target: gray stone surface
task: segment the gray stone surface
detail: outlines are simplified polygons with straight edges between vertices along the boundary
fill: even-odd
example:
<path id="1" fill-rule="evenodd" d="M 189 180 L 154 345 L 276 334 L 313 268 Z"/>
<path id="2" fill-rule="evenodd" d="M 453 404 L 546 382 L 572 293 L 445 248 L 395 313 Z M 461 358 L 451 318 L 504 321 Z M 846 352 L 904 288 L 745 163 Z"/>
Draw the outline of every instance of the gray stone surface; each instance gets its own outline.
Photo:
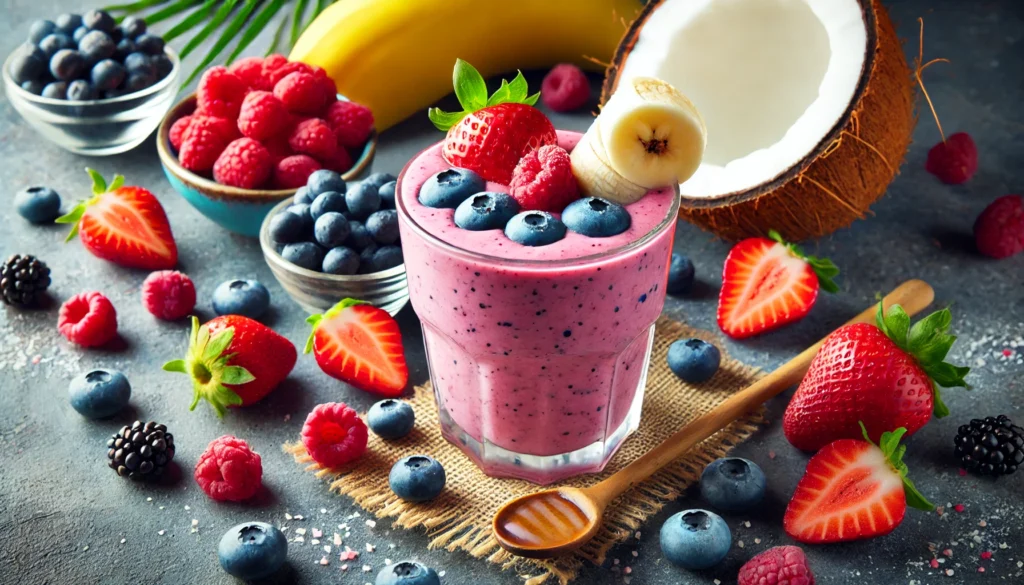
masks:
<path id="1" fill-rule="evenodd" d="M 258 243 L 215 228 L 172 191 L 162 175 L 152 139 L 125 156 L 82 159 L 43 141 L 20 119 L 5 97 L 0 103 L 0 165 L 5 193 L 0 206 L 0 257 L 19 251 L 38 255 L 54 267 L 53 306 L 37 311 L 0 310 L 0 584 L 226 584 L 236 582 L 218 569 L 214 547 L 223 530 L 249 518 L 328 531 L 346 521 L 352 528 L 347 543 L 361 552 L 367 542 L 377 545 L 342 574 L 335 554 L 329 567 L 319 567 L 320 547 L 292 545 L 289 568 L 274 583 L 363 583 L 373 581 L 359 566 L 382 567 L 384 559 L 417 558 L 446 572 L 446 585 L 516 584 L 521 578 L 460 553 L 427 550 L 422 532 L 394 532 L 384 520 L 371 530 L 349 500 L 328 494 L 322 482 L 302 471 L 279 448 L 283 442 L 297 437 L 305 414 L 319 402 L 342 400 L 366 410 L 373 398 L 322 375 L 311 358 L 303 357 L 286 383 L 263 402 L 218 420 L 208 408 L 187 412 L 189 390 L 182 380 L 159 370 L 160 363 L 184 353 L 185 325 L 155 322 L 140 306 L 137 289 L 145 276 L 90 257 L 78 243 L 62 244 L 64 228 L 29 228 L 9 205 L 17 189 L 34 182 L 55 187 L 68 203 L 87 194 L 86 165 L 154 189 L 168 211 L 181 252 L 180 267 L 197 282 L 202 315 L 211 316 L 210 295 L 226 278 L 257 278 L 268 285 L 275 303 L 269 324 L 298 344 L 306 338 L 303 312 L 285 296 L 261 258 Z M 964 513 L 928 514 L 913 511 L 893 535 L 861 543 L 807 548 L 819 583 L 1024 583 L 1022 475 L 994 481 L 959 476 L 950 456 L 956 426 L 973 417 L 1006 413 L 1023 421 L 1024 255 L 999 262 L 982 259 L 971 248 L 973 218 L 995 197 L 1021 189 L 1024 142 L 1024 11 L 1017 0 L 983 2 L 894 0 L 888 3 L 910 54 L 916 53 L 917 15 L 926 16 L 926 57 L 950 57 L 924 76 L 947 131 L 972 132 L 981 153 L 978 175 L 964 186 L 945 187 L 922 169 L 927 149 L 939 139 L 935 125 L 924 111 L 906 165 L 870 219 L 808 246 L 814 253 L 832 257 L 843 270 L 840 294 L 822 298 L 809 318 L 780 332 L 743 343 L 726 343 L 733 355 L 767 370 L 775 367 L 907 278 L 922 277 L 935 285 L 938 305 L 952 305 L 958 341 L 952 357 L 973 366 L 971 392 L 952 390 L 946 394 L 953 416 L 933 422 L 912 439 L 907 460 L 919 488 L 939 504 L 966 504 Z M 770 424 L 736 452 L 761 464 L 770 479 L 767 503 L 756 514 L 727 516 L 736 542 L 726 562 L 710 571 L 689 574 L 662 561 L 656 533 L 667 515 L 701 503 L 694 492 L 669 505 L 643 528 L 638 539 L 613 551 L 620 567 L 630 566 L 633 585 L 734 582 L 738 567 L 757 551 L 789 541 L 781 529 L 782 512 L 807 458 L 784 442 L 779 422 L 786 398 L 768 404 Z M 165 486 L 142 486 L 118 479 L 105 465 L 103 442 L 110 433 L 135 418 L 162 420 L 177 435 L 183 478 Z M 227 432 L 248 439 L 264 458 L 266 490 L 253 505 L 214 504 L 187 477 L 207 442 Z M 114 349 L 84 352 L 67 344 L 54 330 L 58 303 L 81 290 L 102 289 L 118 308 L 123 345 Z M 700 283 L 692 297 L 668 301 L 666 314 L 712 330 L 720 266 L 730 246 L 687 225 L 678 226 L 676 249 L 694 258 Z M 95 365 L 125 370 L 133 385 L 132 411 L 102 423 L 83 420 L 66 403 L 66 384 L 73 375 Z M 374 170 L 396 172 L 417 151 L 440 137 L 422 115 L 384 134 Z M 0 25 L 0 53 L 7 54 L 25 35 L 32 20 L 79 7 L 79 3 L 60 0 L 6 2 Z M 415 316 L 408 308 L 400 315 L 413 382 L 422 383 L 428 377 Z M 580 584 L 624 583 L 622 572 L 590 566 L 581 574 Z M 559 127 L 585 128 L 587 116 L 552 116 Z M 928 567 L 932 546 L 954 552 L 937 570 Z M 286 522 L 284 513 L 305 515 L 306 520 Z M 982 550 L 995 551 L 992 561 L 978 561 Z M 1019 343 L 1009 359 L 1000 352 Z"/>

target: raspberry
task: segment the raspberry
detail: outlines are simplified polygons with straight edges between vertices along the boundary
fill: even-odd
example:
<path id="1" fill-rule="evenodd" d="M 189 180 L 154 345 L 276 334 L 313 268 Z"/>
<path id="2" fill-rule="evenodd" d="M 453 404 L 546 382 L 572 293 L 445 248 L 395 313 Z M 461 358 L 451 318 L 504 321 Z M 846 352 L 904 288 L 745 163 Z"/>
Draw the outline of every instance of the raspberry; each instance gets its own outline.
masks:
<path id="1" fill-rule="evenodd" d="M 339 467 L 357 459 L 365 452 L 368 436 L 367 427 L 355 411 L 343 403 L 327 403 L 316 406 L 307 417 L 301 433 L 302 441 L 307 451 L 314 461 L 325 467 Z"/>
<path id="2" fill-rule="evenodd" d="M 294 154 L 288 143 L 287 136 L 282 134 L 268 140 L 262 141 L 271 156 L 271 162 L 275 167 L 279 161 Z"/>
<path id="3" fill-rule="evenodd" d="M 815 580 L 804 553 L 798 546 L 782 546 L 769 549 L 757 555 L 740 568 L 737 585 L 814 585 Z"/>
<path id="4" fill-rule="evenodd" d="M 324 120 L 314 118 L 299 122 L 291 132 L 288 139 L 290 147 L 296 152 L 310 155 L 320 161 L 333 160 L 337 153 L 338 148 L 336 136 Z"/>
<path id="5" fill-rule="evenodd" d="M 195 306 L 196 300 L 196 292 L 193 284 L 187 275 L 177 271 L 165 270 L 151 273 L 144 281 L 142 287 L 142 302 L 147 311 L 159 319 L 168 320 L 175 320 L 187 316 Z"/>
<path id="6" fill-rule="evenodd" d="M 309 65 L 301 62 L 287 62 L 269 71 L 264 68 L 264 74 L 269 84 L 274 86 L 284 78 L 292 73 L 298 72 L 312 75 L 314 71 Z"/>
<path id="7" fill-rule="evenodd" d="M 247 87 L 241 79 L 222 66 L 215 66 L 207 70 L 202 76 L 197 88 L 197 102 L 199 111 L 206 115 L 233 120 L 237 118 Z"/>
<path id="8" fill-rule="evenodd" d="M 352 168 L 353 164 L 353 159 L 349 152 L 343 148 L 338 148 L 335 154 L 335 156 L 330 159 L 323 161 L 323 167 L 340 174 L 344 173 Z"/>
<path id="9" fill-rule="evenodd" d="M 200 457 L 194 471 L 194 478 L 203 491 L 212 499 L 218 501 L 241 501 L 249 499 L 257 493 L 262 486 L 262 465 L 260 455 L 252 450 L 246 442 L 229 435 L 225 435 L 212 441 Z"/>
<path id="10" fill-rule="evenodd" d="M 175 150 L 180 150 L 183 140 L 183 135 L 188 128 L 194 116 L 188 115 L 176 120 L 170 129 L 168 135 L 170 143 Z"/>
<path id="11" fill-rule="evenodd" d="M 258 140 L 266 140 L 285 130 L 289 123 L 289 115 L 281 101 L 271 93 L 267 91 L 251 91 L 243 100 L 237 123 L 238 128 L 243 135 Z"/>
<path id="12" fill-rule="evenodd" d="M 347 148 L 355 148 L 362 147 L 366 142 L 374 129 L 374 118 L 370 109 L 355 102 L 340 100 L 332 103 L 328 106 L 325 117 L 329 125 L 338 137 L 339 144 Z"/>
<path id="13" fill-rule="evenodd" d="M 317 170 L 322 168 L 319 162 L 307 155 L 292 155 L 281 159 L 275 166 L 273 177 L 275 187 L 281 189 L 296 189 L 305 185 L 310 175 Z"/>
<path id="14" fill-rule="evenodd" d="M 992 202 L 978 217 L 974 225 L 974 232 L 975 240 L 978 251 L 987 256 L 998 259 L 1009 257 L 1024 251 L 1024 197 L 1017 195 L 1005 195 Z"/>
<path id="15" fill-rule="evenodd" d="M 263 58 L 254 56 L 241 59 L 227 68 L 228 72 L 233 74 L 237 77 L 251 90 L 269 90 L 273 88 L 264 78 L 262 73 L 264 61 Z"/>
<path id="16" fill-rule="evenodd" d="M 181 165 L 188 170 L 201 173 L 211 170 L 215 162 L 226 147 L 238 134 L 235 124 L 225 119 L 198 115 L 194 115 L 192 121 L 184 132 L 178 158 Z"/>
<path id="17" fill-rule="evenodd" d="M 58 321 L 58 328 L 62 335 L 70 341 L 84 347 L 95 347 L 103 345 L 112 340 L 117 334 L 116 310 L 111 303 L 102 293 L 93 291 L 78 294 L 70 298 L 60 307 Z"/>
<path id="18" fill-rule="evenodd" d="M 279 54 L 271 54 L 264 58 L 262 69 L 262 74 L 265 83 L 272 90 L 274 83 L 270 81 L 271 76 L 275 70 L 288 63 L 287 58 Z"/>
<path id="19" fill-rule="evenodd" d="M 272 169 L 270 154 L 262 144 L 250 138 L 244 137 L 235 140 L 228 145 L 217 159 L 213 169 L 214 179 L 221 184 L 247 189 L 256 189 L 265 183 L 269 177 Z"/>
<path id="20" fill-rule="evenodd" d="M 544 78 L 542 82 L 541 96 L 545 105 L 557 112 L 568 112 L 576 110 L 584 106 L 590 100 L 590 87 L 588 79 L 581 69 L 571 64 L 558 64 Z"/>
<path id="21" fill-rule="evenodd" d="M 945 142 L 941 142 L 932 147 L 927 155 L 926 170 L 936 176 L 943 182 L 949 184 L 962 184 L 971 178 L 977 170 L 978 162 L 978 156 L 977 149 L 973 140 L 969 134 L 960 131 L 948 137 Z"/>
<path id="22" fill-rule="evenodd" d="M 510 184 L 510 193 L 519 203 L 523 210 L 542 210 L 559 212 L 570 203 L 578 198 L 578 185 L 572 172 L 569 154 L 559 146 L 547 145 L 523 155 L 515 169 Z"/>
<path id="23" fill-rule="evenodd" d="M 331 104 L 337 100 L 337 89 L 334 81 L 323 69 L 316 67 L 314 73 L 315 77 L 322 90 L 325 94 L 325 105 Z"/>
<path id="24" fill-rule="evenodd" d="M 317 114 L 327 105 L 327 96 L 323 84 L 313 74 L 301 72 L 293 72 L 281 79 L 274 87 L 274 94 L 285 106 L 289 111 L 301 114 Z"/>

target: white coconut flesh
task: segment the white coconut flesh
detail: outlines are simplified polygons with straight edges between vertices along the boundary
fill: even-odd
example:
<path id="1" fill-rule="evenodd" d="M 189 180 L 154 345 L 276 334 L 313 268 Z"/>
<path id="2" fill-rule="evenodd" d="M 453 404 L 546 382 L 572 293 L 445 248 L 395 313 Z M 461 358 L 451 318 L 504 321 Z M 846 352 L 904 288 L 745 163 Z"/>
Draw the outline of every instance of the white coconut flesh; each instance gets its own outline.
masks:
<path id="1" fill-rule="evenodd" d="M 745 191 L 771 181 L 806 158 L 849 108 L 862 74 L 867 48 L 866 27 L 858 0 L 663 0 L 644 25 L 631 52 L 625 56 L 618 79 L 647 75 L 664 79 L 688 96 L 702 114 L 707 127 L 707 143 L 702 166 L 680 187 L 684 198 L 710 198 Z"/>

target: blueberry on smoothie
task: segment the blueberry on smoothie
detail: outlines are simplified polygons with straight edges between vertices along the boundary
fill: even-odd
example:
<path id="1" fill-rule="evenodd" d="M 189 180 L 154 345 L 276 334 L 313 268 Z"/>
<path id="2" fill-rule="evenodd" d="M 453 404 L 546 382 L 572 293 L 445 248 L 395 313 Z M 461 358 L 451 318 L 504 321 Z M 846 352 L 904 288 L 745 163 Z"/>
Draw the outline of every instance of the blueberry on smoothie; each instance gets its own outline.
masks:
<path id="1" fill-rule="evenodd" d="M 310 205 L 309 209 L 311 217 L 315 220 L 324 214 L 330 212 L 343 213 L 347 211 L 347 207 L 345 201 L 345 196 L 333 191 L 328 191 L 316 196 Z"/>
<path id="2" fill-rule="evenodd" d="M 671 259 L 666 290 L 670 294 L 685 294 L 689 292 L 692 287 L 694 280 L 694 266 L 691 260 L 686 256 L 679 254 L 672 254 Z"/>
<path id="3" fill-rule="evenodd" d="M 437 497 L 444 487 L 446 480 L 446 474 L 444 469 L 438 461 L 428 456 L 414 455 L 402 459 L 395 463 L 389 475 L 389 484 L 393 492 L 403 500 L 413 502 L 429 501 Z"/>
<path id="4" fill-rule="evenodd" d="M 393 244 L 399 240 L 399 229 L 397 212 L 394 210 L 388 210 L 382 209 L 371 214 L 367 219 L 365 225 L 368 232 L 375 242 L 384 245 Z"/>
<path id="5" fill-rule="evenodd" d="M 566 226 L 556 217 L 546 211 L 525 211 L 511 218 L 505 227 L 505 233 L 508 238 L 520 244 L 533 247 L 551 244 L 564 238 L 566 231 Z"/>
<path id="6" fill-rule="evenodd" d="M 218 558 L 223 570 L 234 577 L 248 581 L 268 577 L 282 567 L 287 559 L 287 539 L 277 527 L 263 522 L 249 522 L 234 526 L 223 535 L 218 546 Z"/>
<path id="7" fill-rule="evenodd" d="M 43 186 L 30 186 L 18 192 L 14 199 L 15 207 L 19 215 L 31 223 L 39 224 L 51 222 L 60 215 L 61 200 L 59 194 L 51 188 Z"/>
<path id="8" fill-rule="evenodd" d="M 507 193 L 497 192 L 482 192 L 473 195 L 459 204 L 455 211 L 454 221 L 457 226 L 465 230 L 478 231 L 501 229 L 519 212 L 520 207 L 517 201 Z"/>
<path id="9" fill-rule="evenodd" d="M 282 257 L 289 262 L 306 269 L 314 271 L 318 271 L 322 268 L 322 264 L 325 256 L 325 250 L 313 242 L 299 242 L 286 245 L 281 252 Z"/>
<path id="10" fill-rule="evenodd" d="M 670 368 L 678 377 L 687 382 L 694 383 L 701 383 L 710 379 L 719 368 L 721 357 L 719 349 L 715 346 L 700 339 L 679 340 L 672 343 L 668 350 L 667 361 Z"/>
<path id="11" fill-rule="evenodd" d="M 350 189 L 345 195 L 345 201 L 349 212 L 352 217 L 356 219 L 363 220 L 380 208 L 381 200 L 377 187 L 374 185 L 363 182 Z"/>
<path id="12" fill-rule="evenodd" d="M 626 231 L 631 226 L 631 219 L 629 213 L 623 206 L 605 199 L 594 197 L 586 197 L 570 203 L 564 210 L 562 214 L 562 220 L 568 229 L 585 236 L 592 237 L 610 237 Z"/>
<path id="13" fill-rule="evenodd" d="M 327 249 L 334 248 L 343 244 L 350 235 L 350 229 L 348 220 L 340 213 L 332 211 L 320 215 L 316 220 L 314 226 L 314 237 L 317 243 Z"/>
<path id="14" fill-rule="evenodd" d="M 232 280 L 221 283 L 214 292 L 212 303 L 214 311 L 217 315 L 226 315 L 231 314 L 240 315 L 254 319 L 261 317 L 267 310 L 270 304 L 270 296 L 266 287 L 256 280 Z"/>
<path id="15" fill-rule="evenodd" d="M 377 574 L 374 585 L 440 585 L 441 581 L 436 571 L 415 561 L 402 561 L 395 564 L 386 566 Z"/>
<path id="16" fill-rule="evenodd" d="M 352 275 L 357 273 L 360 265 L 360 259 L 358 254 L 351 249 L 343 246 L 339 246 L 328 250 L 324 258 L 322 266 L 322 272 L 329 274 L 342 275 Z"/>
<path id="17" fill-rule="evenodd" d="M 376 434 L 382 438 L 390 440 L 397 439 L 405 436 L 412 430 L 415 420 L 415 415 L 411 406 L 402 400 L 388 399 L 375 403 L 369 410 L 367 416 L 367 422 L 370 429 Z"/>
<path id="18" fill-rule="evenodd" d="M 766 476 L 758 465 L 746 459 L 735 457 L 728 457 L 715 460 L 704 469 L 700 479 L 701 496 L 716 509 L 733 512 L 738 512 L 751 509 L 763 500 L 766 489 Z"/>
<path id="19" fill-rule="evenodd" d="M 343 195 L 347 189 L 347 184 L 337 172 L 325 169 L 321 169 L 314 172 L 308 177 L 306 186 L 311 199 L 313 199 L 320 194 L 332 191 Z"/>
<path id="20" fill-rule="evenodd" d="M 709 511 L 693 509 L 680 512 L 670 517 L 660 529 L 660 546 L 665 557 L 673 564 L 689 570 L 707 569 L 721 562 L 726 556 L 731 546 L 732 539 L 730 529 L 721 517 Z"/>
<path id="21" fill-rule="evenodd" d="M 73 379 L 69 386 L 69 397 L 71 406 L 81 415 L 90 419 L 99 419 L 113 416 L 128 404 L 131 394 L 131 387 L 126 377 L 121 372 L 114 370 L 96 369 L 80 375 Z"/>
<path id="22" fill-rule="evenodd" d="M 474 172 L 467 169 L 452 168 L 437 173 L 426 180 L 420 188 L 418 196 L 419 202 L 425 206 L 433 208 L 446 208 L 455 209 L 465 200 L 474 194 L 483 191 L 486 186 L 485 180 Z"/>

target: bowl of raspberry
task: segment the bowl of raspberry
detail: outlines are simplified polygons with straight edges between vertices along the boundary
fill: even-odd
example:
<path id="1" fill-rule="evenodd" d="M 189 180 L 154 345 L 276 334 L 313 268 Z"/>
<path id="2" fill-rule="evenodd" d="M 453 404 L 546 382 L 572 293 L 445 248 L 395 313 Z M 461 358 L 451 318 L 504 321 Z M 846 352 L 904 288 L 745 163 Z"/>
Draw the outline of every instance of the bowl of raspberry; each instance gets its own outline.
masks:
<path id="1" fill-rule="evenodd" d="M 274 206 L 293 197 L 315 171 L 330 170 L 347 180 L 358 176 L 369 167 L 376 151 L 377 137 L 371 110 L 337 94 L 333 80 L 319 67 L 286 60 L 282 55 L 243 58 L 227 67 L 216 66 L 204 71 L 196 91 L 169 110 L 159 128 L 157 148 L 164 171 L 171 185 L 202 214 L 232 232 L 257 237 L 263 220 Z"/>

